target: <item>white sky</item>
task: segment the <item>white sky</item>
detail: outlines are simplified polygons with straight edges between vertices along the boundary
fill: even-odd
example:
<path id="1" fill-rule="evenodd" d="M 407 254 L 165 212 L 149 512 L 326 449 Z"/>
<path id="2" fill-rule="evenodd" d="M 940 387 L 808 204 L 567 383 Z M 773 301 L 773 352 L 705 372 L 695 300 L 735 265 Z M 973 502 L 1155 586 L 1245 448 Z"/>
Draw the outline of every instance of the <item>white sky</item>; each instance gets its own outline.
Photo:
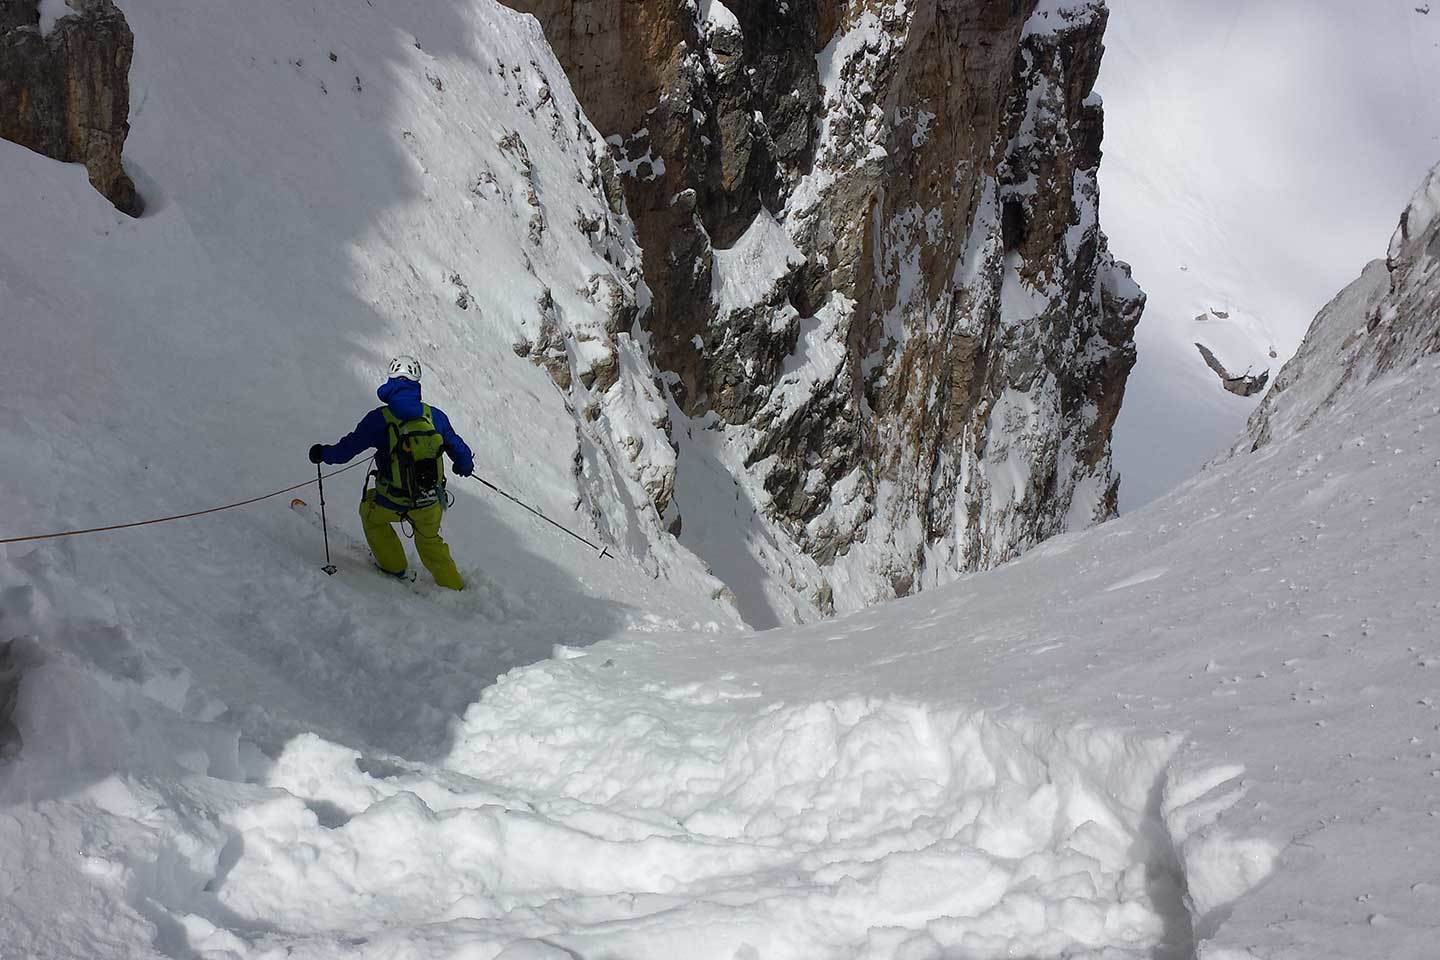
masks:
<path id="1" fill-rule="evenodd" d="M 1110 0 L 1112 15 L 1099 87 L 1108 112 L 1102 172 L 1102 221 L 1117 257 L 1130 263 L 1151 300 L 1137 337 L 1140 357 L 1117 429 L 1115 447 L 1122 479 L 1122 508 L 1134 509 L 1192 474 L 1231 440 L 1256 402 L 1230 397 L 1198 360 L 1187 323 L 1208 307 L 1240 309 L 1261 318 L 1280 354 L 1271 372 L 1295 349 L 1317 310 L 1385 250 L 1404 205 L 1440 152 L 1440 5 L 1429 15 L 1416 12 L 1417 0 Z"/>

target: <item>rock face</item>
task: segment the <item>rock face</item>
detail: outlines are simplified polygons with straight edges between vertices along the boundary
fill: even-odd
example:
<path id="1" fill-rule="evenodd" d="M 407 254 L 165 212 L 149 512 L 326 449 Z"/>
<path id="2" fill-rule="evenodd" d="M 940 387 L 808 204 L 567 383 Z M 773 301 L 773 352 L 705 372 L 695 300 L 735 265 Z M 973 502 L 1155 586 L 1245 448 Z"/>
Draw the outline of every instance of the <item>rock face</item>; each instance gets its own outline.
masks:
<path id="1" fill-rule="evenodd" d="M 18 703 L 21 679 L 20 652 L 20 641 L 12 640 L 0 642 L 0 763 L 4 763 L 18 753 L 22 745 L 20 734 L 12 718 Z"/>
<path id="2" fill-rule="evenodd" d="M 891 2 L 695 0 L 506 0 L 539 18 L 589 115 L 615 149 L 653 300 L 641 317 L 655 364 L 666 373 L 678 414 L 725 436 L 722 459 L 757 506 L 756 520 L 776 549 L 761 562 L 788 583 L 798 616 L 850 609 L 1013 558 L 1040 539 L 1114 515 L 1117 484 L 1108 444 L 1134 354 L 1132 336 L 1144 298 L 1099 231 L 1096 183 L 1104 112 L 1093 94 L 1107 14 L 1102 0 L 898 0 Z"/>
<path id="3" fill-rule="evenodd" d="M 120 160 L 129 128 L 129 71 L 133 53 L 134 37 L 122 13 L 108 0 L 70 0 L 75 13 L 60 18 L 48 33 L 42 33 L 37 0 L 0 0 L 0 137 L 61 161 L 84 163 L 91 183 L 121 211 L 138 217 L 142 203 Z"/>
<path id="4" fill-rule="evenodd" d="M 1246 397 L 1252 396 L 1263 391 L 1269 381 L 1269 369 L 1257 375 L 1247 372 L 1240 374 L 1233 374 L 1206 345 L 1197 342 L 1195 345 L 1206 364 L 1220 379 L 1224 389 L 1239 396 Z"/>
<path id="5" fill-rule="evenodd" d="M 1282 367 L 1269 394 L 1251 417 L 1244 435 L 1231 451 L 1232 455 L 1259 449 L 1274 440 L 1304 430 L 1343 397 L 1379 377 L 1417 363 L 1420 359 L 1440 352 L 1440 216 L 1440 168 L 1432 170 L 1408 206 L 1390 244 L 1387 258 L 1369 263 L 1361 277 L 1343 291 L 1317 315 L 1295 356 Z"/>

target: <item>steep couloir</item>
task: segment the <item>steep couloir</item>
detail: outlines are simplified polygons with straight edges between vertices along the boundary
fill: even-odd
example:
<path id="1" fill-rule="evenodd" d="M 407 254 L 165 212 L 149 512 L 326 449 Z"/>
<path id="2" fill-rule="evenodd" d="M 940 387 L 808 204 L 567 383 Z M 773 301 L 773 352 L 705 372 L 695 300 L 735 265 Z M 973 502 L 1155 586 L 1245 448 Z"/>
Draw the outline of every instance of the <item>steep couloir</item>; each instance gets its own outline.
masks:
<path id="1" fill-rule="evenodd" d="M 878 2 L 727 0 L 506 0 L 539 19 L 589 116 L 612 145 L 641 244 L 651 301 L 639 320 L 683 422 L 671 426 L 683 461 L 703 425 L 713 451 L 753 501 L 768 549 L 755 551 L 800 618 L 863 605 L 1009 560 L 1045 537 L 1113 516 L 1118 482 L 1110 463 L 1110 434 L 1134 358 L 1133 334 L 1144 296 L 1110 254 L 1097 219 L 1103 109 L 1094 93 L 1107 15 L 1103 0 L 901 0 Z M 682 529 L 688 505 L 669 506 L 673 529 Z"/>

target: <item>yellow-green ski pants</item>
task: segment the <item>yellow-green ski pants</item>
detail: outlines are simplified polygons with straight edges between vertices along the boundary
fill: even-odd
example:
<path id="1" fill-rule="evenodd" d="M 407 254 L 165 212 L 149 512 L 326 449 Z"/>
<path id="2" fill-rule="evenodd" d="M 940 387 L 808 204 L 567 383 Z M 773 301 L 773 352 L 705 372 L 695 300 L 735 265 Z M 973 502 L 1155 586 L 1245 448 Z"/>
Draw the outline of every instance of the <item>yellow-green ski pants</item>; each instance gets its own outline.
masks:
<path id="1" fill-rule="evenodd" d="M 438 503 L 430 506 L 411 511 L 407 515 L 413 527 L 415 545 L 422 563 L 440 586 L 456 590 L 464 589 L 465 584 L 455 565 L 449 547 L 439 534 L 444 507 Z M 399 574 L 407 569 L 407 560 L 404 548 L 392 525 L 402 521 L 401 514 L 374 503 L 374 491 L 369 491 L 361 502 L 359 510 L 365 535 L 375 560 L 384 571 Z"/>

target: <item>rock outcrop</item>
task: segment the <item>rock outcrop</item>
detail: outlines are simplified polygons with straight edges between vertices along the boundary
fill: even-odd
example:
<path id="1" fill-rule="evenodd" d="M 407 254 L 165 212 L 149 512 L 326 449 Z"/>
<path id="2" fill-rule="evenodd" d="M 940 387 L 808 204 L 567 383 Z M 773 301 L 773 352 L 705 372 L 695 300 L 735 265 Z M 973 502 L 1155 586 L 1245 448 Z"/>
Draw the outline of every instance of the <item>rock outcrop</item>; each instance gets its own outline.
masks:
<path id="1" fill-rule="evenodd" d="M 586 111 L 615 149 L 653 298 L 642 318 L 653 360 L 667 375 L 677 413 L 725 434 L 730 467 L 759 509 L 757 519 L 781 549 L 800 615 L 856 607 L 1007 560 L 1047 536 L 1113 516 L 1117 495 L 1108 442 L 1134 356 L 1132 336 L 1144 298 L 1099 231 L 1096 184 L 1104 113 L 1094 88 L 1107 14 L 1102 0 L 898 0 L 891 2 L 692 0 L 658 3 L 506 0 L 539 18 Z"/>
<path id="2" fill-rule="evenodd" d="M 12 639 L 0 642 L 0 764 L 12 758 L 20 751 L 22 744 L 20 733 L 12 718 L 19 701 L 21 675 L 21 641 Z"/>
<path id="3" fill-rule="evenodd" d="M 0 137 L 60 161 L 84 163 L 93 186 L 123 212 L 138 217 L 143 204 L 120 160 L 129 128 L 129 73 L 135 40 L 123 14 L 108 0 L 68 0 L 74 12 L 57 20 L 48 33 L 42 32 L 38 0 L 0 0 Z"/>
<path id="4" fill-rule="evenodd" d="M 1410 366 L 1440 351 L 1440 222 L 1440 168 L 1433 168 L 1402 216 L 1385 259 L 1370 263 L 1360 277 L 1318 313 L 1295 356 L 1283 366 L 1269 393 L 1249 421 L 1245 433 L 1232 449 L 1231 455 L 1256 450 L 1279 438 L 1304 430 L 1344 398 L 1377 378 Z"/>
<path id="5" fill-rule="evenodd" d="M 1242 397 L 1250 397 L 1263 391 L 1269 381 L 1269 369 L 1257 375 L 1248 370 L 1242 374 L 1236 374 L 1229 370 L 1210 348 L 1198 342 L 1195 345 L 1205 363 L 1220 379 L 1225 390 Z"/>

